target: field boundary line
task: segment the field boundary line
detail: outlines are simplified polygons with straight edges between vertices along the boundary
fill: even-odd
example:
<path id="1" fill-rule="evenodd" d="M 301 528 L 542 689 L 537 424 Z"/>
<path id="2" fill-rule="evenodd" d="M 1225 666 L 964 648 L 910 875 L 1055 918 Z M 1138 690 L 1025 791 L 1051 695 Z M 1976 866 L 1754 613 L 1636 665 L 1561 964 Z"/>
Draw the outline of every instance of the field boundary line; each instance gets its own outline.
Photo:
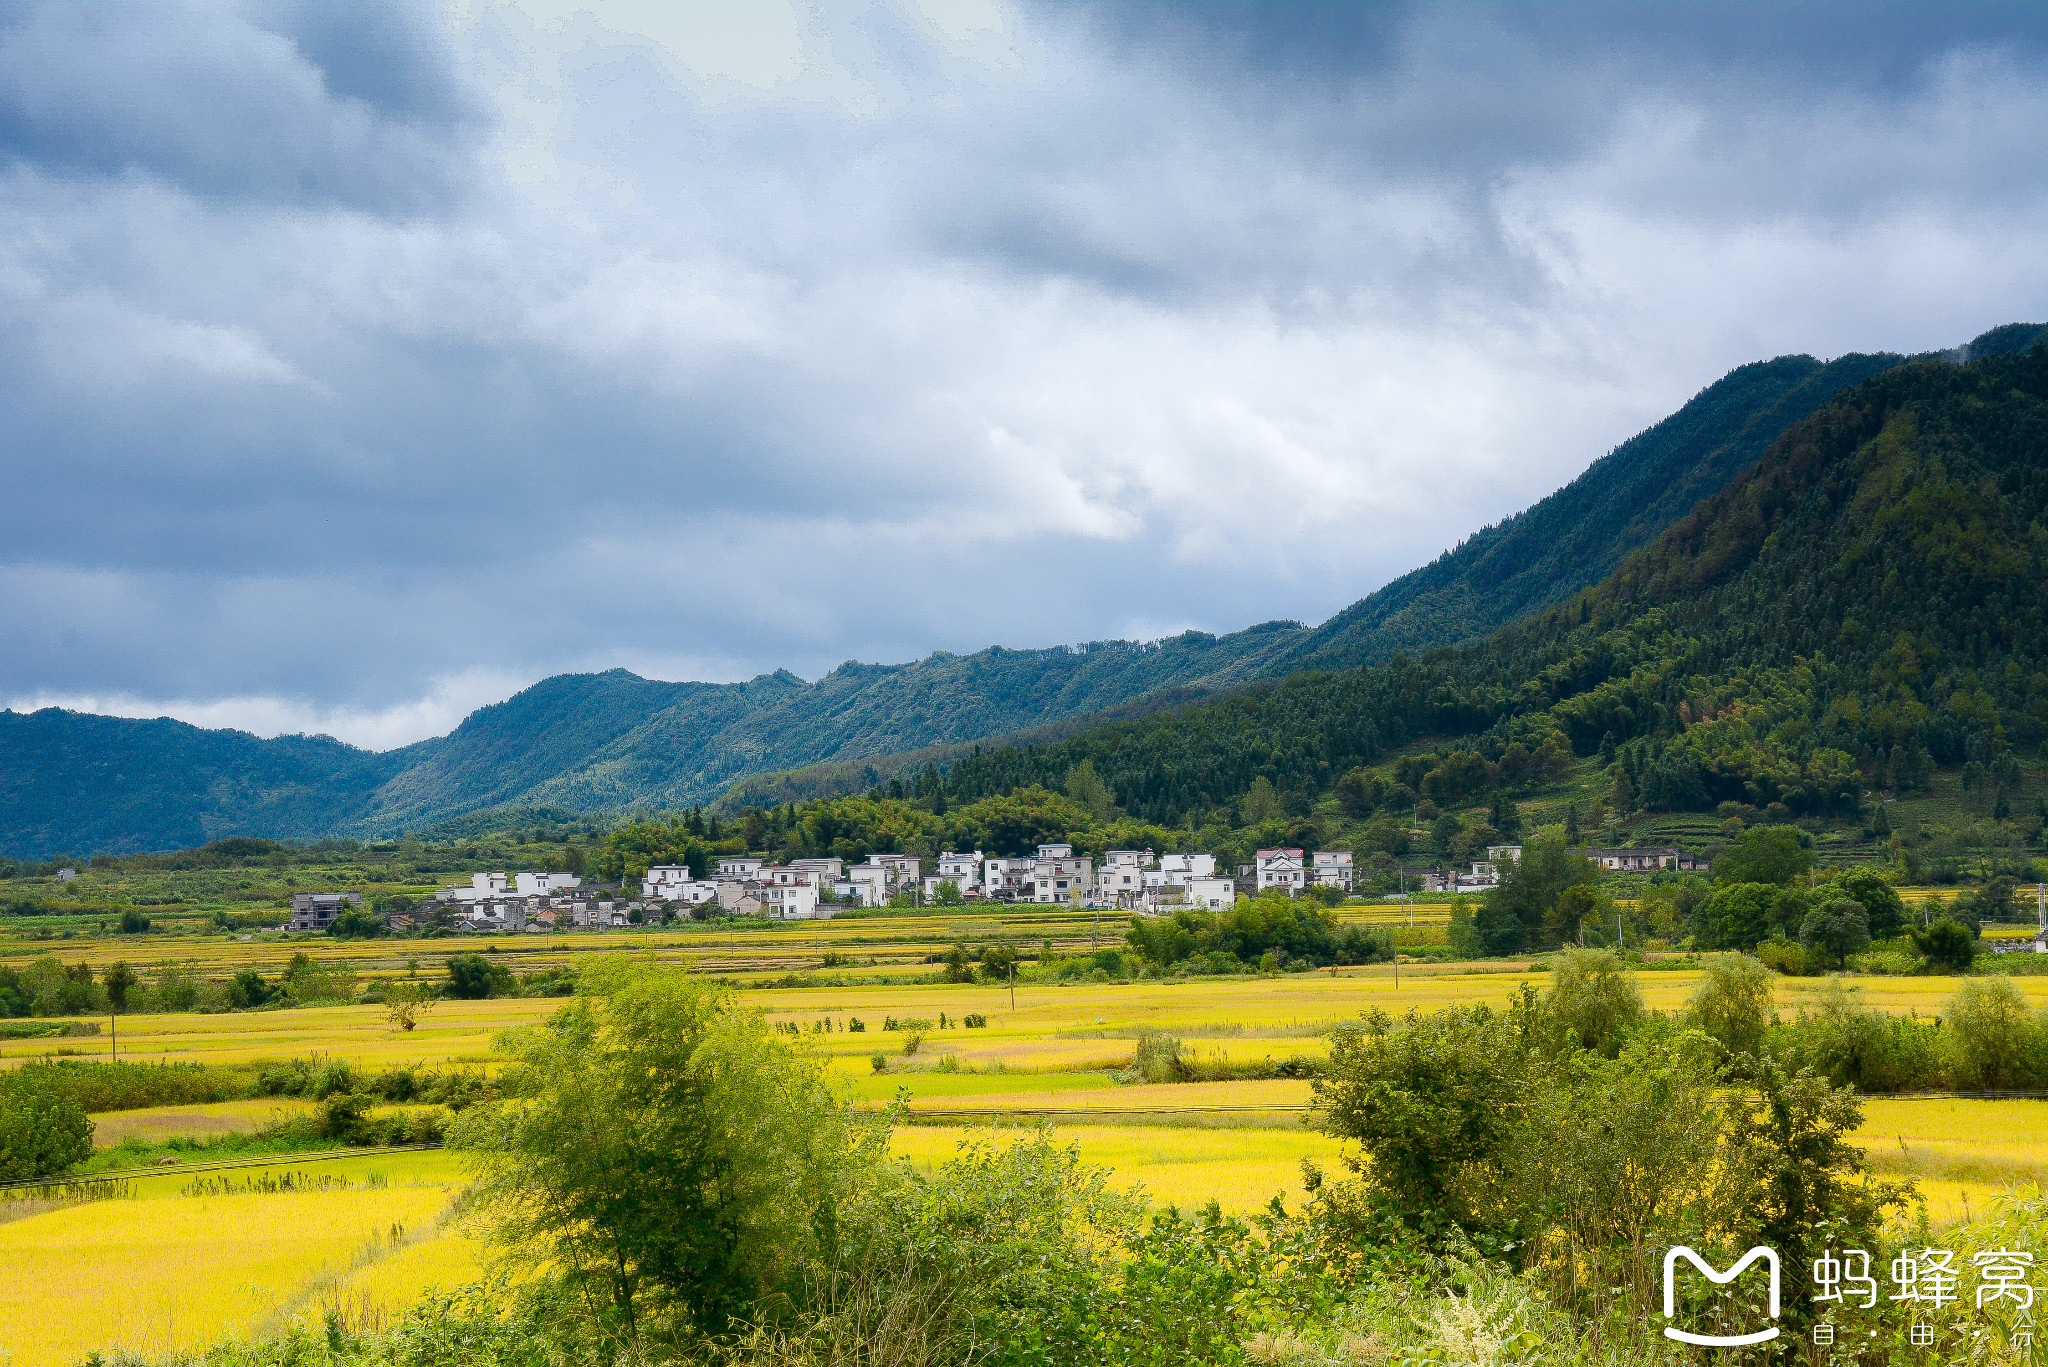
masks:
<path id="1" fill-rule="evenodd" d="M 0 1182 L 0 1190 L 50 1188 L 153 1176 L 165 1176 L 236 1169 L 247 1167 L 276 1166 L 293 1162 L 314 1162 L 443 1149 L 444 1143 L 425 1143 L 414 1145 L 348 1148 L 329 1150 L 296 1152 L 192 1164 L 176 1164 L 29 1179 L 18 1179 Z"/>

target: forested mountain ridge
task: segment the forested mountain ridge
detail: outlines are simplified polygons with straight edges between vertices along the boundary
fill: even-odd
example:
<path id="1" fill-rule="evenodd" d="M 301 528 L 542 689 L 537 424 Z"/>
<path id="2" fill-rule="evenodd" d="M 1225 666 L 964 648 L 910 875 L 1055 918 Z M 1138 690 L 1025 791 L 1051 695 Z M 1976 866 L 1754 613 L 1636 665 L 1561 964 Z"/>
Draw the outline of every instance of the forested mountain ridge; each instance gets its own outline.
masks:
<path id="1" fill-rule="evenodd" d="M 497 806 L 556 806 L 597 813 L 682 805 L 711 799 L 738 777 L 762 770 L 1021 731 L 1069 716 L 1091 714 L 1221 672 L 1259 672 L 1259 661 L 1301 635 L 1299 623 L 1271 623 L 1222 637 L 1195 632 L 1155 643 L 1111 642 L 1028 651 L 994 648 L 963 657 L 942 653 L 900 667 L 849 663 L 811 684 L 784 670 L 736 684 L 672 683 L 642 679 L 624 670 L 553 677 L 472 714 L 449 735 L 377 755 L 322 737 L 257 738 L 241 732 L 205 730 L 168 719 L 141 721 L 45 709 L 29 715 L 0 711 L 0 854 L 25 857 L 185 848 L 228 834 L 293 837 L 391 835 Z"/>
<path id="2" fill-rule="evenodd" d="M 1778 430 L 1860 375 L 1897 365 L 1896 356 L 1847 356 L 1825 365 L 1803 356 L 1745 366 L 1696 396 L 1682 411 L 1620 447 L 1558 493 L 1314 629 L 1279 621 L 1219 637 L 1193 632 L 1162 642 L 932 656 L 903 666 L 848 664 L 812 684 L 783 671 L 736 684 L 662 683 L 623 672 L 557 676 L 472 715 L 451 734 L 378 756 L 318 736 L 259 740 L 246 734 L 60 712 L 0 713 L 0 853 L 27 857 L 174 848 L 229 834 L 293 837 L 394 834 L 496 807 L 556 807 L 597 813 L 698 804 L 744 780 L 727 803 L 782 801 L 866 785 L 871 767 L 885 775 L 915 764 L 972 761 L 975 745 L 1007 753 L 1003 739 L 1057 740 L 1100 719 L 1151 715 L 1311 663 L 1323 668 L 1459 640 L 1584 587 L 1733 477 Z M 1988 332 L 1957 354 L 2010 352 L 2044 331 L 2036 324 Z"/>
<path id="3" fill-rule="evenodd" d="M 1617 806 L 1707 810 L 1727 800 L 1793 814 L 1855 811 L 1865 787 L 1921 785 L 1934 765 L 1968 765 L 1988 793 L 2017 784 L 2015 754 L 2035 755 L 2048 733 L 2048 352 L 1955 364 L 1932 360 L 1894 369 L 1849 392 L 1785 434 L 1764 458 L 1597 585 L 1477 644 L 1340 673 L 1306 672 L 1177 714 L 1097 729 L 1054 744 L 988 750 L 955 764 L 943 783 L 949 800 L 967 801 L 1036 784 L 1056 787 L 1084 761 L 1129 816 L 1171 828 L 1233 813 L 1262 778 L 1286 808 L 1303 812 L 1345 783 L 1353 810 L 1426 795 L 1449 803 L 1539 782 L 1545 750 L 1609 756 Z M 1388 797 L 1401 776 L 1366 770 L 1398 748 L 1435 738 L 1406 798 Z"/>
<path id="4" fill-rule="evenodd" d="M 1835 394 L 1904 361 L 1896 354 L 1850 354 L 1824 364 L 1808 356 L 1783 357 L 1741 367 L 1699 394 L 1678 412 L 1614 449 L 1569 485 L 1357 603 L 1313 630 L 1287 662 L 1287 672 L 1305 668 L 1342 669 L 1478 637 L 1600 580 L 1621 561 L 1750 464 L 1788 427 L 1809 415 Z"/>

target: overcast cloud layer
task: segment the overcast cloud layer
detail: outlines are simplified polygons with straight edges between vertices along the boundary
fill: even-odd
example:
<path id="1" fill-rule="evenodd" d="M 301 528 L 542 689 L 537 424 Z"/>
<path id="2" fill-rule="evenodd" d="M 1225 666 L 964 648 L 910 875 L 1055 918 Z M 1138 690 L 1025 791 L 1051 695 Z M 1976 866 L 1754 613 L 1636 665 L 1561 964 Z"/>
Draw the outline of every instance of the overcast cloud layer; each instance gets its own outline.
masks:
<path id="1" fill-rule="evenodd" d="M 1871 6 L 1301 7 L 686 4 L 299 5 L 195 3 L 0 7 L 0 402 L 8 534 L 0 544 L 0 699 L 336 735 L 380 748 L 444 730 L 469 709 L 552 672 L 623 665 L 654 677 L 728 679 L 785 666 L 812 677 L 840 662 L 1321 618 L 1549 490 L 1740 362 L 1794 351 L 1931 350 L 2048 309 L 2048 7 Z"/>

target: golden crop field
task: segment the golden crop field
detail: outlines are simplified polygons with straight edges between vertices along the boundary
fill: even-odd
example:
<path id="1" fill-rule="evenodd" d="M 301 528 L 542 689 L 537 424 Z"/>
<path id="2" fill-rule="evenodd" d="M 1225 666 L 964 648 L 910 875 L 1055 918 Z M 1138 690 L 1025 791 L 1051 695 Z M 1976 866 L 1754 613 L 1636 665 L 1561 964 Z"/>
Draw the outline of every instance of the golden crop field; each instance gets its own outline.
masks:
<path id="1" fill-rule="evenodd" d="M 937 1164 L 964 1141 L 1005 1142 L 1040 1124 L 1155 1202 L 1251 1213 L 1276 1196 L 1300 1202 L 1303 1159 L 1340 1171 L 1342 1146 L 1302 1126 L 1310 1084 L 1296 1080 L 1119 1085 L 1142 1031 L 1172 1032 L 1195 1063 L 1322 1056 L 1331 1027 L 1374 1007 L 1396 1014 L 1473 1001 L 1502 1002 L 1525 983 L 1541 987 L 1547 975 L 1516 965 L 1368 968 L 1271 977 L 1004 987 L 860 983 L 744 991 L 744 999 L 775 1021 L 796 1025 L 851 1098 L 873 1106 L 908 1097 L 894 1149 L 914 1163 Z M 75 1362 L 85 1351 L 120 1346 L 159 1353 L 337 1310 L 355 1323 L 390 1315 L 432 1285 L 450 1289 L 479 1275 L 476 1241 L 440 1222 L 466 1175 L 459 1154 L 431 1151 L 275 1163 L 208 1174 L 153 1170 L 131 1182 L 126 1197 L 47 1211 L 0 1202 L 0 1258 L 13 1274 L 0 1289 L 0 1360 L 21 1367 Z M 121 1057 L 248 1064 L 320 1053 L 378 1068 L 407 1063 L 491 1065 L 496 1032 L 545 1020 L 557 1000 L 439 1001 L 410 1033 L 395 1029 L 376 1005 L 120 1019 Z M 1875 1099 L 1860 1139 L 1880 1171 L 1915 1179 L 1935 1223 L 1971 1217 L 2002 1189 L 2048 1178 L 2048 1102 Z M 306 1102 L 241 1101 L 98 1116 L 100 1142 L 257 1129 Z M 1867 978 L 1852 983 L 1868 1002 L 1896 1012 L 1939 1013 L 1956 980 Z M 1638 978 L 1652 1007 L 1676 1009 L 1699 982 L 1696 972 L 1651 971 Z M 17 1063 L 61 1045 L 85 1054 L 112 1043 L 106 1038 L 6 1041 L 0 1056 Z M 299 1172 L 349 1180 L 346 1188 L 250 1192 L 249 1181 Z M 1821 986 L 1817 980 L 1779 979 L 1779 1009 L 1793 1013 Z M 2035 1005 L 2048 1005 L 2048 979 L 2016 978 Z M 968 1013 L 986 1015 L 987 1028 L 959 1028 Z"/>
<path id="2" fill-rule="evenodd" d="M 276 1171 L 325 1172 L 354 1179 L 346 1189 L 184 1196 L 176 1191 L 194 1178 L 180 1175 L 146 1179 L 136 1196 L 68 1207 L 0 1224 L 0 1261 L 11 1273 L 0 1281 L 0 1335 L 13 1367 L 61 1367 L 96 1349 L 120 1348 L 159 1354 L 203 1345 L 231 1332 L 252 1332 L 321 1311 L 320 1296 L 374 1270 L 382 1259 L 401 1249 L 420 1275 L 418 1285 L 396 1288 L 365 1276 L 363 1290 L 408 1304 L 428 1281 L 453 1286 L 474 1277 L 474 1252 L 438 1227 L 458 1182 L 454 1171 L 416 1163 L 402 1175 L 397 1171 L 410 1155 L 386 1155 L 377 1164 L 385 1180 L 370 1186 L 373 1168 L 361 1163 L 280 1165 Z M 236 1170 L 218 1176 L 241 1182 L 263 1170 Z"/>

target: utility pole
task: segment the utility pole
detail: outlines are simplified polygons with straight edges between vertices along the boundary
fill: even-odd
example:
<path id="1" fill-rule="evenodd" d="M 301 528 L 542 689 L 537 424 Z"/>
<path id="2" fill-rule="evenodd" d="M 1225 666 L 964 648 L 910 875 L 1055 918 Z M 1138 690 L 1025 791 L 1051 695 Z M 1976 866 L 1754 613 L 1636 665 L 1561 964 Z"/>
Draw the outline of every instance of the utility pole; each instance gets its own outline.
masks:
<path id="1" fill-rule="evenodd" d="M 118 1062 L 118 1038 L 117 1015 L 110 1005 L 110 1048 L 113 1062 Z"/>
<path id="2" fill-rule="evenodd" d="M 1016 966 L 1014 960 L 1009 967 L 1009 990 L 1012 1009 L 1015 1010 L 1015 984 Z"/>

